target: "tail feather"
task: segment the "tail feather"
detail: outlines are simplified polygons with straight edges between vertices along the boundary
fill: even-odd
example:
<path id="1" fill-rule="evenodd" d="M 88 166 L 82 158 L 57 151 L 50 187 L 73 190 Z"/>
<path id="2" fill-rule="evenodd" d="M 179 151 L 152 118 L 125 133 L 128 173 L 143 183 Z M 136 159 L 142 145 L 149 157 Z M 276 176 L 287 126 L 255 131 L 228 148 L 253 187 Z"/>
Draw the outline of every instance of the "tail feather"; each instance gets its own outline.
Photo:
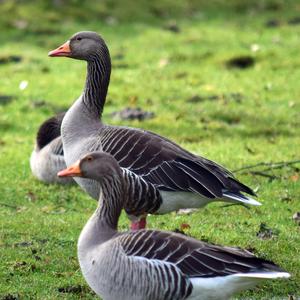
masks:
<path id="1" fill-rule="evenodd" d="M 285 272 L 255 272 L 251 273 L 239 273 L 232 275 L 232 277 L 247 278 L 266 279 L 270 279 L 285 278 L 289 278 L 291 275 L 289 273 Z"/>
<path id="2" fill-rule="evenodd" d="M 229 191 L 223 191 L 223 195 L 222 199 L 226 199 L 228 202 L 237 203 L 241 203 L 250 205 L 259 206 L 261 205 L 261 203 L 250 197 L 244 195 L 240 193 L 233 193 Z"/>
<path id="3" fill-rule="evenodd" d="M 199 295 L 203 296 L 200 299 L 228 299 L 237 293 L 243 290 L 251 288 L 255 286 L 260 283 L 260 281 L 271 279 L 289 278 L 290 274 L 284 271 L 280 272 L 274 271 L 255 271 L 257 272 L 243 273 L 238 273 L 230 275 L 206 278 L 202 278 L 196 277 L 190 279 L 193 285 L 193 290 L 191 295 L 186 299 L 190 300 L 194 300 L 199 299 Z"/>

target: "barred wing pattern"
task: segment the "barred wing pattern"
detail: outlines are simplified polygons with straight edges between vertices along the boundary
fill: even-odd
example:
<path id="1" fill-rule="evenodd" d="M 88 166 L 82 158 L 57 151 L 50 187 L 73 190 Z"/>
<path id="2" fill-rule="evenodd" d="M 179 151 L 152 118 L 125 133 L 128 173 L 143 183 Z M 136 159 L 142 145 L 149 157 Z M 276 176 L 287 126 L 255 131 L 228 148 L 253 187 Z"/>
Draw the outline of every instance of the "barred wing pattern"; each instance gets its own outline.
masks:
<path id="1" fill-rule="evenodd" d="M 264 271 L 268 272 L 272 271 L 279 272 L 283 272 L 280 268 L 270 261 L 255 257 L 251 252 L 237 248 L 219 246 L 205 243 L 179 234 L 160 231 L 148 230 L 141 230 L 136 232 L 127 233 L 121 236 L 121 241 L 124 252 L 129 256 L 142 257 L 151 260 L 157 260 L 170 263 L 176 266 L 186 276 L 190 278 L 195 277 L 200 277 L 205 278 L 209 277 L 224 276 L 239 273 L 249 273 L 258 271 L 260 272 Z"/>
<path id="2" fill-rule="evenodd" d="M 159 208 L 162 202 L 161 196 L 159 192 L 153 184 L 147 182 L 141 177 L 132 172 L 127 169 L 122 169 L 123 174 L 124 186 L 126 190 L 125 193 L 127 200 L 125 206 L 125 210 L 127 214 L 137 216 L 142 215 L 148 213 L 155 213 Z"/>
<path id="3" fill-rule="evenodd" d="M 147 131 L 132 128 L 122 127 L 104 126 L 99 133 L 103 151 L 107 152 L 114 156 L 121 166 L 140 176 L 161 190 L 170 191 L 187 191 L 201 194 L 209 198 L 218 198 L 222 197 L 224 191 L 226 191 L 240 195 L 240 192 L 245 192 L 252 195 L 255 195 L 252 190 L 235 179 L 229 171 L 214 162 L 188 152 L 168 139 Z"/>

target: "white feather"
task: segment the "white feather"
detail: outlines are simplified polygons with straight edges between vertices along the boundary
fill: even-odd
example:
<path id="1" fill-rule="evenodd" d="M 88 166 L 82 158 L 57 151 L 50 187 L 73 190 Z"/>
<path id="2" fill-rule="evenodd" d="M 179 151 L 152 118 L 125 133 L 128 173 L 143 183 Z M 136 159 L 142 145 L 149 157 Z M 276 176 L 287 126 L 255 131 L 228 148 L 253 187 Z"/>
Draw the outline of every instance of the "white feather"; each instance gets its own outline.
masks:
<path id="1" fill-rule="evenodd" d="M 248 196 L 243 195 L 239 195 L 225 191 L 224 190 L 223 195 L 224 195 L 222 199 L 225 200 L 226 198 L 228 202 L 237 203 L 242 203 L 250 205 L 258 206 L 262 205 L 261 203 Z"/>
<path id="2" fill-rule="evenodd" d="M 239 204 L 245 204 L 257 206 L 261 205 L 261 203 L 247 196 L 243 195 L 240 196 L 229 192 L 224 192 L 224 197 L 220 198 L 208 198 L 202 195 L 194 193 L 189 192 L 177 191 L 160 191 L 163 201 L 157 213 L 160 214 L 164 214 L 172 211 L 176 211 L 183 208 L 200 208 L 206 205 L 211 202 L 218 201 L 222 201 Z"/>
<path id="3" fill-rule="evenodd" d="M 246 274 L 242 273 L 238 273 L 233 275 L 224 276 L 208 278 L 192 278 L 190 279 L 193 285 L 193 290 L 191 295 L 186 300 L 222 300 L 229 299 L 233 295 L 245 289 L 253 287 L 261 281 L 268 279 L 285 278 L 289 278 L 291 274 L 284 272 L 262 272 L 260 273 L 250 273 Z"/>

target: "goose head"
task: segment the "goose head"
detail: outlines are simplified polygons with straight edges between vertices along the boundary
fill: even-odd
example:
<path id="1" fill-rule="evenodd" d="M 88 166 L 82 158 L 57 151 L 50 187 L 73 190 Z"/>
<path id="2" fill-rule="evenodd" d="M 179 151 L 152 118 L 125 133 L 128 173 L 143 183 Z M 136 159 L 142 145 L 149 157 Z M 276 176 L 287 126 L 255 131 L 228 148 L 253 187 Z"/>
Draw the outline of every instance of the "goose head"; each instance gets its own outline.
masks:
<path id="1" fill-rule="evenodd" d="M 107 153 L 103 152 L 93 152 L 86 155 L 82 158 L 70 166 L 66 169 L 61 171 L 56 174 L 60 177 L 82 177 L 96 180 L 97 181 L 102 182 L 103 179 L 112 179 L 112 180 L 116 177 L 121 177 L 121 169 L 118 163 L 114 157 Z"/>
<path id="2" fill-rule="evenodd" d="M 76 59 L 90 61 L 94 60 L 95 56 L 98 54 L 104 54 L 108 52 L 107 47 L 104 41 L 100 35 L 95 32 L 89 31 L 83 31 L 75 34 L 67 41 L 63 44 L 57 48 L 49 52 L 48 55 L 51 57 L 68 57 Z"/>

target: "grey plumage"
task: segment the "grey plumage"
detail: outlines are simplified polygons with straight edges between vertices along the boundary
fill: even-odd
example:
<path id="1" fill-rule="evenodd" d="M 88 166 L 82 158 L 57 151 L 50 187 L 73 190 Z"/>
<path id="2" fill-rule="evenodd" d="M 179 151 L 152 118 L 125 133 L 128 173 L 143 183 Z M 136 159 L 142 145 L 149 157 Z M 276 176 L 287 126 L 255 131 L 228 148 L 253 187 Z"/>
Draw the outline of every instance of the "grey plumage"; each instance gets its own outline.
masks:
<path id="1" fill-rule="evenodd" d="M 55 183 L 68 184 L 74 182 L 72 178 L 58 178 L 56 174 L 60 170 L 66 167 L 64 156 L 60 128 L 61 130 L 61 124 L 65 113 L 61 113 L 44 121 L 40 126 L 37 133 L 35 146 L 30 158 L 30 165 L 32 173 L 35 177 L 44 182 L 49 183 Z"/>
<path id="2" fill-rule="evenodd" d="M 97 181 L 100 186 L 100 195 L 97 209 L 82 231 L 78 243 L 78 256 L 82 272 L 87 282 L 94 291 L 105 300 L 154 300 L 182 300 L 227 299 L 234 294 L 246 288 L 253 287 L 261 280 L 271 278 L 287 278 L 291 276 L 272 262 L 255 257 L 252 253 L 238 248 L 224 247 L 210 244 L 179 234 L 154 230 L 143 230 L 121 233 L 117 233 L 118 220 L 122 209 L 134 194 L 133 185 L 127 186 L 131 179 L 128 174 L 123 172 L 115 159 L 109 154 L 102 152 L 95 152 L 86 155 L 78 163 L 59 173 L 60 176 L 81 176 Z"/>
<path id="3" fill-rule="evenodd" d="M 148 131 L 138 129 L 105 125 L 99 119 L 102 114 L 110 78 L 111 64 L 108 49 L 104 41 L 98 34 L 90 32 L 81 32 L 74 35 L 69 42 L 70 52 L 67 56 L 87 61 L 87 77 L 85 87 L 82 95 L 72 106 L 68 111 L 62 123 L 62 139 L 65 158 L 67 165 L 71 164 L 87 152 L 99 150 L 107 152 L 113 155 L 122 167 L 133 173 L 158 190 L 162 201 L 156 213 L 165 213 L 179 208 L 190 207 L 201 207 L 212 201 L 224 201 L 245 204 L 261 205 L 260 203 L 241 193 L 247 193 L 251 195 L 255 195 L 251 189 L 238 181 L 229 171 L 214 162 L 188 152 L 170 140 Z M 97 199 L 99 195 L 99 185 L 91 180 L 79 178 L 75 178 L 76 182 L 94 198 Z"/>

